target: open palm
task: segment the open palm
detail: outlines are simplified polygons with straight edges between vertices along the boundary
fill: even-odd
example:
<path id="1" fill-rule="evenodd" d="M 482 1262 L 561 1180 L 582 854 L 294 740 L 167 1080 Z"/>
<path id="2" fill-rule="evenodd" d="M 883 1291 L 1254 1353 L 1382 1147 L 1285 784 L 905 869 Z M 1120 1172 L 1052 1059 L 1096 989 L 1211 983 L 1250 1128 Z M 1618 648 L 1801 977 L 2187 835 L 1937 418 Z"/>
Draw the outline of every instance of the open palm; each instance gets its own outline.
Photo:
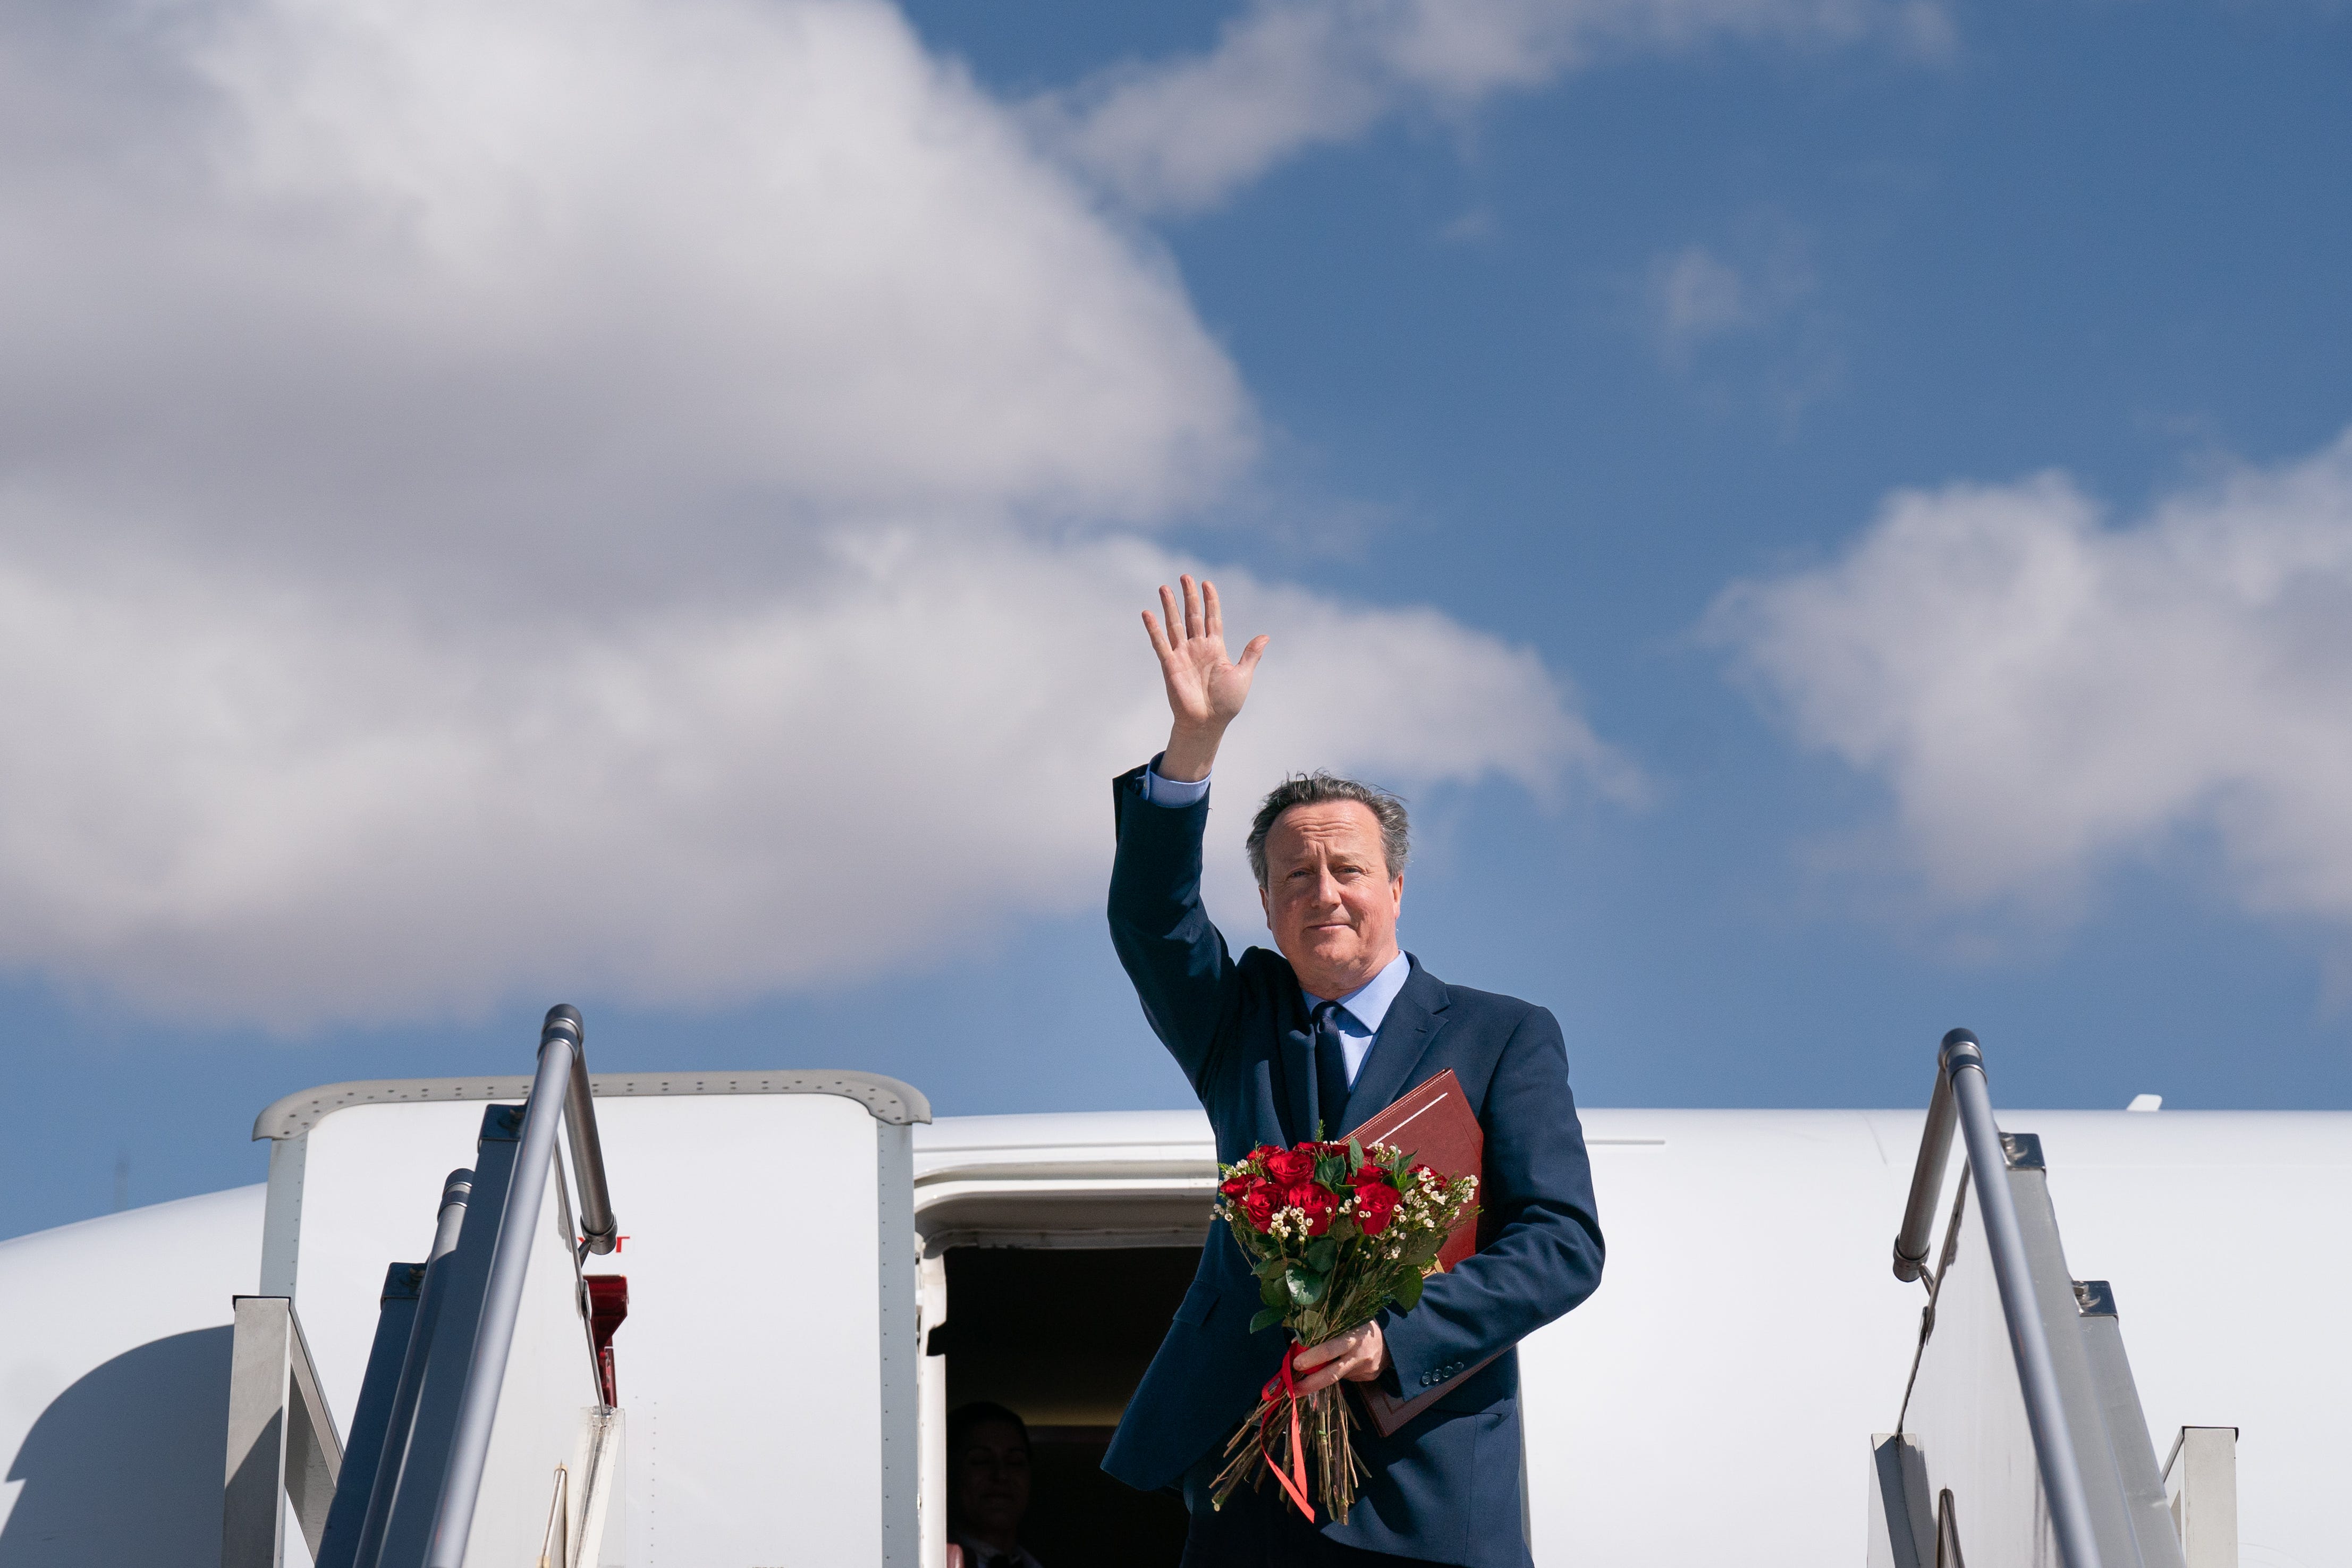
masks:
<path id="1" fill-rule="evenodd" d="M 1227 657 L 1220 604 L 1213 583 L 1181 577 L 1181 597 L 1163 585 L 1160 590 L 1166 627 L 1148 610 L 1141 615 L 1162 668 L 1167 697 L 1179 730 L 1220 731 L 1243 709 L 1257 664 L 1270 639 L 1261 634 L 1245 646 L 1238 662 Z"/>

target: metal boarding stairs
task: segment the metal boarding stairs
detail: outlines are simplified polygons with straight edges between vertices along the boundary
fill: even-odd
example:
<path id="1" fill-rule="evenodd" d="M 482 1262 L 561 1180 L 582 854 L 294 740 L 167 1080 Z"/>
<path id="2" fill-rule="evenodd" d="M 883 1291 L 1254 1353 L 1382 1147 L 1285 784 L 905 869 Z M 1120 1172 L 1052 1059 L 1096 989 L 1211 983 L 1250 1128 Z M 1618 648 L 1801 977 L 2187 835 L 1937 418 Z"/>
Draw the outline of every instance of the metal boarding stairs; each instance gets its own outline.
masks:
<path id="1" fill-rule="evenodd" d="M 1941 1041 L 1937 1077 L 1893 1263 L 1898 1280 L 1924 1282 L 1929 1294 L 1895 1431 L 1873 1437 L 1868 1562 L 1879 1568 L 2237 1568 L 2234 1427 L 2185 1427 L 2159 1468 L 2123 1342 L 2115 1295 L 2106 1281 L 2074 1281 L 2066 1266 L 2039 1137 L 1997 1127 L 1979 1040 L 1967 1030 L 1953 1030 Z M 1928 1246 L 1956 1125 L 1964 1141 L 1966 1161 L 1932 1269 Z"/>
<path id="2" fill-rule="evenodd" d="M 577 1009 L 561 1005 L 548 1012 L 527 1103 L 486 1106 L 474 1166 L 452 1172 L 443 1186 L 428 1259 L 390 1264 L 348 1442 L 338 1434 L 290 1297 L 236 1298 L 222 1560 L 224 1568 L 280 1568 L 289 1512 L 317 1568 L 457 1568 L 466 1562 L 537 1562 L 541 1568 L 598 1568 L 608 1532 L 616 1540 L 622 1416 L 616 1406 L 609 1339 L 625 1309 L 625 1281 L 581 1274 L 585 1257 L 613 1251 L 618 1232 L 609 1197 Z M 568 1134 L 572 1185 L 555 1152 L 559 1122 Z"/>

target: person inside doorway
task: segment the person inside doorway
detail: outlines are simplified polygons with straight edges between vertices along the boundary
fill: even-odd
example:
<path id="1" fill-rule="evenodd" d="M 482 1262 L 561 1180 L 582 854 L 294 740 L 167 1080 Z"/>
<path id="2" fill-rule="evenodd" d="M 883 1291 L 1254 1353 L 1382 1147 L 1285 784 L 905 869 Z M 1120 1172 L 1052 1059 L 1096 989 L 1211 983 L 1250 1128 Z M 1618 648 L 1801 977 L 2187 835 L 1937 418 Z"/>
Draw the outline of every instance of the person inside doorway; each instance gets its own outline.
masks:
<path id="1" fill-rule="evenodd" d="M 1018 1532 L 1031 1499 L 1031 1445 L 1025 1423 L 1015 1412 L 997 1404 L 979 1400 L 961 1406 L 949 1416 L 947 1427 L 950 1540 L 961 1549 L 962 1568 L 1043 1568 L 1037 1558 L 1019 1543 Z"/>

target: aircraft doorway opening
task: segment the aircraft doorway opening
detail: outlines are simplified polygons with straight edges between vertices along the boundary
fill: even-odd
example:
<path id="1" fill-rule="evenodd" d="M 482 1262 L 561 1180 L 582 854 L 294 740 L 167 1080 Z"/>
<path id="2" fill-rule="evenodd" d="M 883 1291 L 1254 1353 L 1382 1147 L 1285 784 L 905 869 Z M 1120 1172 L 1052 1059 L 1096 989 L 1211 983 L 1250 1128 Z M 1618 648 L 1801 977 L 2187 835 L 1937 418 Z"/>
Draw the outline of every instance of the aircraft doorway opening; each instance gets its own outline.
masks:
<path id="1" fill-rule="evenodd" d="M 948 1317 L 931 1334 L 930 1353 L 945 1356 L 947 1410 L 981 1399 L 1002 1405 L 1024 1417 L 1033 1440 L 1032 1498 L 1020 1539 L 1045 1568 L 1094 1568 L 1097 1565 L 1178 1568 L 1185 1530 L 1185 1509 L 1174 1495 L 1137 1493 L 1098 1469 L 1113 1429 L 1191 1281 L 1200 1256 L 1198 1247 L 1056 1249 L 965 1246 L 946 1252 Z M 946 1467 L 952 1490 L 958 1458 L 950 1453 Z"/>

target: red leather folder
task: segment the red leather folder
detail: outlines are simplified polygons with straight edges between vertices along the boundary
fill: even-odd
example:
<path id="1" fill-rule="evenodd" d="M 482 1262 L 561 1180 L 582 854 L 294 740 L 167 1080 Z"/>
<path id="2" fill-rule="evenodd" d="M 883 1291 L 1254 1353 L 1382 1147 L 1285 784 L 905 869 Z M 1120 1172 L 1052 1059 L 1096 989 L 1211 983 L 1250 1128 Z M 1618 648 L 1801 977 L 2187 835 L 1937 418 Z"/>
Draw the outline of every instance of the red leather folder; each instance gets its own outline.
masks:
<path id="1" fill-rule="evenodd" d="M 1446 1069 L 1356 1128 L 1350 1134 L 1362 1146 L 1382 1142 L 1406 1150 L 1414 1162 L 1425 1164 L 1444 1176 L 1480 1176 L 1480 1207 L 1485 1201 L 1483 1130 L 1454 1072 Z M 1388 1393 L 1376 1383 L 1352 1383 L 1370 1420 L 1383 1437 L 1391 1435 L 1446 1393 L 1445 1385 L 1417 1392 L 1410 1398 Z M 1437 1254 L 1439 1270 L 1449 1270 L 1476 1250 L 1481 1228 L 1476 1215 L 1459 1222 Z M 1490 1356 L 1449 1382 L 1471 1375 L 1495 1358 Z"/>

